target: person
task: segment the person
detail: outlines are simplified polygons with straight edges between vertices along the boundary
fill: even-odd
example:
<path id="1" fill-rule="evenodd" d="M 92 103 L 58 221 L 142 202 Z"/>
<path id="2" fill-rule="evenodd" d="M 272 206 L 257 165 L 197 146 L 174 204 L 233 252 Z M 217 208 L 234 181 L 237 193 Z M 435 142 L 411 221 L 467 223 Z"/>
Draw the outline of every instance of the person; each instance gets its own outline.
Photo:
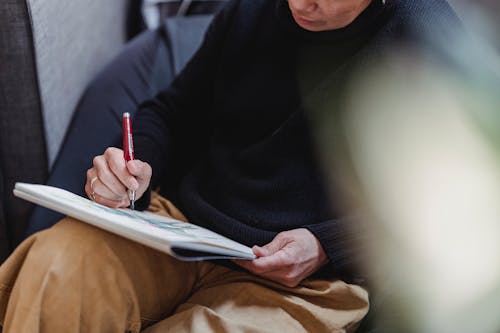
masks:
<path id="1" fill-rule="evenodd" d="M 139 332 L 173 331 L 179 332 L 354 332 L 368 311 L 369 297 L 358 262 L 364 255 L 357 246 L 360 236 L 350 228 L 357 220 L 344 212 L 326 185 L 320 161 L 314 150 L 314 128 L 310 126 L 309 116 L 325 95 L 342 86 L 348 73 L 395 41 L 412 37 L 412 25 L 444 25 L 443 17 L 454 19 L 454 14 L 445 1 L 329 0 L 232 0 L 214 19 L 199 50 L 169 88 L 141 106 L 134 120 L 135 160 L 125 163 L 120 148 L 109 148 L 95 159 L 87 174 L 86 193 L 97 202 L 112 207 L 126 207 L 130 204 L 127 189 L 136 190 L 136 206 L 203 226 L 252 247 L 257 259 L 250 261 L 206 262 L 181 262 L 147 247 L 68 218 L 51 228 L 28 238 L 0 268 L 0 320 L 6 332 Z"/>

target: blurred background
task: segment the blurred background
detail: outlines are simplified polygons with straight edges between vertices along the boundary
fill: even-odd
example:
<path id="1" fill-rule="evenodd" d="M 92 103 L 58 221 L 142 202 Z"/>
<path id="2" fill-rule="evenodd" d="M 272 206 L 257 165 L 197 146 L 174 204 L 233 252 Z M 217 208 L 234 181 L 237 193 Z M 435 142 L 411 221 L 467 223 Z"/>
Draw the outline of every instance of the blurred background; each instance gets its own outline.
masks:
<path id="1" fill-rule="evenodd" d="M 451 4 L 464 22 L 465 31 L 459 30 L 443 38 L 438 32 L 428 31 L 421 37 L 430 48 L 406 44 L 395 48 L 355 76 L 345 93 L 342 111 L 325 112 L 316 120 L 319 142 L 325 163 L 325 170 L 330 171 L 332 188 L 338 189 L 340 177 L 342 186 L 352 192 L 345 208 L 364 207 L 366 211 L 366 223 L 357 231 L 367 235 L 370 256 L 365 259 L 365 267 L 375 280 L 372 309 L 376 314 L 377 332 L 451 333 L 455 332 L 500 333 L 500 20 L 500 2 L 452 0 Z"/>

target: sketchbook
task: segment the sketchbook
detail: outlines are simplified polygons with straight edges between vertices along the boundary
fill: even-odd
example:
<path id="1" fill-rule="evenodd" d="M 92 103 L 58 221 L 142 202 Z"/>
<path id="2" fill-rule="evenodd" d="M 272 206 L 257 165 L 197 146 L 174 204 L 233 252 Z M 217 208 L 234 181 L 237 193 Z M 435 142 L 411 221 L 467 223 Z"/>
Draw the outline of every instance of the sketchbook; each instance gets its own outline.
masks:
<path id="1" fill-rule="evenodd" d="M 141 212 L 128 209 L 115 209 L 107 207 L 62 189 L 45 185 L 22 183 L 16 183 L 14 190 L 15 196 L 56 211 L 108 231 L 166 253 L 180 260 L 189 261 L 220 259 L 255 259 L 254 254 L 250 248 L 207 229 L 196 225 L 155 214 L 147 211 Z"/>

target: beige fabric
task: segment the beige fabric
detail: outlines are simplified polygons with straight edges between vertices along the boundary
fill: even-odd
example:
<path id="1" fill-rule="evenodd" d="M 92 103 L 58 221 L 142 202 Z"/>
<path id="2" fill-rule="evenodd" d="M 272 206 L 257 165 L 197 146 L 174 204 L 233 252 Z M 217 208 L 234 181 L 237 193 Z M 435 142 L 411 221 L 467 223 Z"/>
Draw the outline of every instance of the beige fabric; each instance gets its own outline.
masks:
<path id="1" fill-rule="evenodd" d="M 50 229 L 34 235 L 21 244 L 15 252 L 0 268 L 0 322 L 5 325 L 3 332 L 138 332 L 142 329 L 147 333 L 162 332 L 348 332 L 352 332 L 368 310 L 368 294 L 363 288 L 340 281 L 306 280 L 297 288 L 288 288 L 244 272 L 207 262 L 180 262 L 165 254 L 70 218 L 66 218 Z M 154 197 L 151 209 L 176 218 L 185 218 L 166 198 Z"/>

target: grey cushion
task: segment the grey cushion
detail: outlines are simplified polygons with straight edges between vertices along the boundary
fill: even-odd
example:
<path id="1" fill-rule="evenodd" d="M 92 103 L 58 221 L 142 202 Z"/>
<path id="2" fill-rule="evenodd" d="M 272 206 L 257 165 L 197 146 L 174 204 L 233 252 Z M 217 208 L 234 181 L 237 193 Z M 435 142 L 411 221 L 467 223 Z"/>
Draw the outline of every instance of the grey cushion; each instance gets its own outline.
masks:
<path id="1" fill-rule="evenodd" d="M 42 1 L 27 0 L 32 20 L 34 41 L 39 82 L 46 136 L 48 158 L 50 167 L 54 161 L 76 106 L 85 88 L 93 77 L 118 53 L 126 39 L 126 25 L 128 1 L 120 0 L 107 1 L 97 0 L 73 1 L 47 0 Z"/>

